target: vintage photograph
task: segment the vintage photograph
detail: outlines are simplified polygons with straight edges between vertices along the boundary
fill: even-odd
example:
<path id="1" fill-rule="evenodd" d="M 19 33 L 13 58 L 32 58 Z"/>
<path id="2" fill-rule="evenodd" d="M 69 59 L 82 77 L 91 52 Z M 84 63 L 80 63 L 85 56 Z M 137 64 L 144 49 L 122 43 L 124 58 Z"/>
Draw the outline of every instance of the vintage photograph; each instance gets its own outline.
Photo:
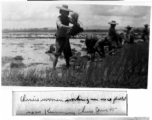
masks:
<path id="1" fill-rule="evenodd" d="M 122 5 L 82 4 L 56 4 L 37 2 L 2 2 L 2 72 L 1 70 L 2 76 L 1 82 L 2 86 L 23 86 L 67 87 L 79 87 L 102 88 L 114 88 L 147 89 L 148 83 L 148 70 L 149 52 L 150 30 L 150 15 L 151 7 L 149 6 Z"/>

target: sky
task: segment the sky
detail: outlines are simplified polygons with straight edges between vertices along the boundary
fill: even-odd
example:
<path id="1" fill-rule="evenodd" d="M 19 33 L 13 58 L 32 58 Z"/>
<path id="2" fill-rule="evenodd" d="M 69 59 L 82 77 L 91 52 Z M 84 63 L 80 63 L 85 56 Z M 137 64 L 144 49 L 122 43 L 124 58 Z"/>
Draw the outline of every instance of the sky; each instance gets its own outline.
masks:
<path id="1" fill-rule="evenodd" d="M 76 11 L 79 15 L 79 19 L 85 28 L 102 28 L 102 26 L 109 26 L 108 22 L 115 20 L 118 24 L 119 22 L 118 26 L 125 26 L 129 25 L 135 27 L 143 27 L 145 23 L 146 24 L 150 24 L 150 15 L 151 7 L 147 6 L 136 6 L 108 5 L 78 4 L 67 4 L 71 10 Z M 62 6 L 62 4 L 56 4 L 41 2 L 3 2 L 2 5 L 2 27 L 3 29 L 8 28 L 42 28 L 46 27 L 53 28 L 51 27 L 56 28 L 56 18 L 60 15 L 59 13 L 59 9 L 55 8 L 58 6 Z"/>

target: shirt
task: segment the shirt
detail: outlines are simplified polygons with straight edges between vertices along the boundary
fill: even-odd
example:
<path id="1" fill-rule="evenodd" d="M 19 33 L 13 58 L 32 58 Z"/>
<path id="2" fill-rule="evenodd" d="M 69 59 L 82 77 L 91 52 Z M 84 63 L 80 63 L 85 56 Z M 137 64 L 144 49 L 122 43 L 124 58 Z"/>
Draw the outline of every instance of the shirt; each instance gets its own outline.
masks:
<path id="1" fill-rule="evenodd" d="M 72 19 L 67 16 L 63 16 L 61 15 L 59 16 L 58 16 L 56 21 L 57 27 L 56 35 L 58 38 L 61 37 L 66 37 L 67 30 L 69 29 L 68 25 L 69 27 L 69 23 L 72 23 L 71 20 Z"/>
<path id="2" fill-rule="evenodd" d="M 117 34 L 115 28 L 111 27 L 110 28 L 108 33 L 109 37 L 117 37 Z"/>
<path id="3" fill-rule="evenodd" d="M 126 31 L 126 36 L 134 36 L 134 34 L 135 34 L 133 29 L 129 30 Z"/>
<path id="4" fill-rule="evenodd" d="M 148 28 L 144 28 L 143 31 L 144 36 L 145 35 L 149 35 L 149 29 Z"/>

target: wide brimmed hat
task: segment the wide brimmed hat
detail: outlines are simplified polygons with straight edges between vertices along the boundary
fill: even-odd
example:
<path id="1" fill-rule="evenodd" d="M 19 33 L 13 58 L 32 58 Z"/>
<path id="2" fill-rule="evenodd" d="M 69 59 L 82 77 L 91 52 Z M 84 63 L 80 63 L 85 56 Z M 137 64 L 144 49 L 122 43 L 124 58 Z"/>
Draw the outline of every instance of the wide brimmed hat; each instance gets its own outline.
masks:
<path id="1" fill-rule="evenodd" d="M 126 28 L 132 28 L 129 24 Z"/>
<path id="2" fill-rule="evenodd" d="M 115 24 L 113 25 L 119 24 L 115 22 L 117 21 L 112 21 L 107 24 Z"/>
<path id="3" fill-rule="evenodd" d="M 57 6 L 58 9 L 70 12 L 74 12 L 72 10 L 68 9 L 68 5 L 62 5 L 62 7 Z"/>
<path id="4" fill-rule="evenodd" d="M 147 24 L 143 25 L 146 26 L 150 26 Z"/>

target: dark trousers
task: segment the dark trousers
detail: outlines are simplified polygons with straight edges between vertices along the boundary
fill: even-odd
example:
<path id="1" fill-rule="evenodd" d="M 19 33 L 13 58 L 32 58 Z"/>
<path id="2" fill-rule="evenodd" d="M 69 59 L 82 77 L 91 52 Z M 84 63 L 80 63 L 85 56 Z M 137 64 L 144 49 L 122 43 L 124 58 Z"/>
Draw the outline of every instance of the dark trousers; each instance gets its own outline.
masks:
<path id="1" fill-rule="evenodd" d="M 68 58 L 72 56 L 71 47 L 70 46 L 69 39 L 63 38 L 56 38 L 56 51 L 55 56 L 60 56 L 62 52 L 64 53 L 64 57 L 68 59 Z"/>

